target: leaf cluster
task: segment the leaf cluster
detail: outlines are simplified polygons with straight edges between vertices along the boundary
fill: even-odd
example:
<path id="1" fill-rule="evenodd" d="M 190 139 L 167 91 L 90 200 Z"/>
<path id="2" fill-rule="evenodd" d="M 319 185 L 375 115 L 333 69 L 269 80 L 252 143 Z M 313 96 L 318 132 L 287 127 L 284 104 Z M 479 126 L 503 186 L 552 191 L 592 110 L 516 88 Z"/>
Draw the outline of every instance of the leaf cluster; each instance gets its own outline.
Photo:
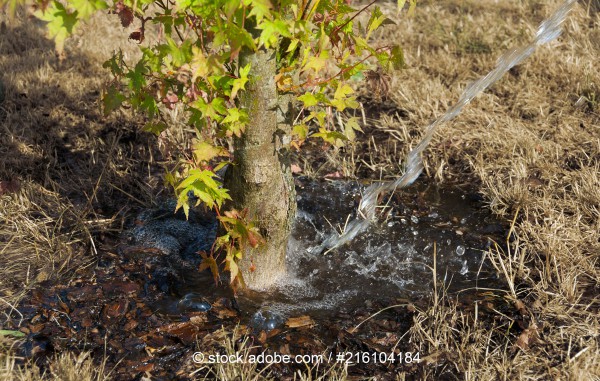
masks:
<path id="1" fill-rule="evenodd" d="M 342 123 L 338 113 L 359 107 L 352 84 L 376 63 L 385 70 L 401 69 L 404 65 L 402 50 L 396 45 L 373 47 L 369 40 L 377 29 L 391 22 L 373 2 L 356 9 L 346 0 L 74 0 L 66 2 L 55 0 L 37 0 L 35 15 L 48 23 L 48 35 L 56 41 L 57 50 L 62 51 L 65 38 L 76 30 L 79 23 L 97 11 L 106 10 L 119 18 L 123 27 L 136 28 L 128 37 L 138 43 L 142 54 L 137 62 L 127 63 L 120 51 L 103 65 L 112 73 L 113 79 L 103 92 L 102 101 L 105 113 L 119 110 L 125 103 L 148 117 L 145 129 L 157 135 L 161 134 L 171 125 L 166 115 L 173 110 L 184 116 L 186 125 L 192 127 L 196 135 L 193 152 L 166 175 L 166 180 L 173 186 L 178 198 L 178 206 L 189 212 L 191 197 L 220 213 L 223 203 L 232 198 L 214 173 L 229 162 L 232 153 L 226 148 L 229 140 L 244 133 L 248 120 L 248 112 L 239 106 L 238 97 L 252 79 L 253 69 L 250 64 L 242 66 L 238 57 L 263 49 L 272 50 L 277 58 L 278 72 L 274 80 L 280 94 L 294 94 L 301 109 L 294 119 L 292 147 L 299 149 L 306 138 L 315 137 L 337 146 L 353 140 L 360 127 L 357 119 L 351 118 Z M 243 213 L 229 210 L 218 217 L 228 233 L 218 239 L 216 247 L 226 251 L 225 267 L 231 274 L 232 281 L 241 280 L 236 263 L 242 253 L 241 247 L 260 243 L 262 238 Z M 146 35 L 151 25 L 160 32 L 156 42 L 146 43 Z M 212 253 L 205 256 L 204 266 L 217 271 Z M 365 25 L 358 21 L 366 11 L 371 13 Z M 398 1 L 399 11 L 406 1 Z"/>

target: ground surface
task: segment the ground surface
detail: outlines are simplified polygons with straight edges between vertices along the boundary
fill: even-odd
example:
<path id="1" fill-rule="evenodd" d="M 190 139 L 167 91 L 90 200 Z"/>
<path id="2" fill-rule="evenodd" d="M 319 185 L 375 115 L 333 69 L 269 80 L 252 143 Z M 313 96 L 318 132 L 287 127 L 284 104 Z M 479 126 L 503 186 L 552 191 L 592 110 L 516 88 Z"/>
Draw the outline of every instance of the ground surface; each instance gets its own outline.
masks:
<path id="1" fill-rule="evenodd" d="M 199 371 L 191 356 L 194 350 L 232 352 L 254 345 L 253 354 L 265 348 L 282 353 L 312 354 L 347 351 L 420 352 L 421 363 L 365 364 L 350 367 L 322 365 L 309 371 L 313 378 L 342 379 L 377 376 L 383 379 L 560 379 L 583 380 L 600 378 L 600 103 L 600 76 L 596 67 L 600 53 L 600 16 L 578 7 L 566 23 L 566 33 L 549 47 L 544 47 L 468 106 L 461 116 L 439 130 L 425 156 L 427 177 L 431 181 L 457 184 L 481 195 L 487 208 L 512 225 L 509 244 L 488 253 L 505 285 L 467 299 L 439 292 L 427 299 L 378 301 L 353 312 L 341 310 L 335 319 L 315 327 L 309 317 L 288 321 L 286 326 L 267 334 L 235 328 L 243 314 L 230 294 L 212 298 L 210 312 L 188 312 L 176 323 L 149 307 L 161 296 L 161 283 L 155 280 L 160 261 L 147 264 L 136 255 L 127 256 L 116 250 L 122 232 L 140 210 L 169 195 L 160 178 L 163 165 L 170 163 L 169 144 L 180 140 L 183 133 L 159 140 L 139 130 L 144 121 L 125 110 L 104 118 L 97 103 L 107 77 L 100 66 L 119 42 L 131 58 L 137 49 L 125 40 L 127 32 L 99 18 L 68 45 L 69 59 L 59 64 L 41 30 L 31 20 L 0 18 L 0 253 L 3 265 L 0 271 L 0 329 L 21 332 L 25 337 L 0 334 L 0 379 L 37 379 L 43 371 L 48 379 L 163 379 L 211 376 L 222 379 L 289 378 L 302 367 L 275 365 L 260 374 L 253 366 L 210 366 Z M 368 124 L 355 144 L 341 152 L 314 144 L 297 157 L 298 170 L 311 177 L 396 178 L 407 150 L 417 142 L 423 128 L 456 100 L 468 82 L 486 73 L 506 49 L 530 41 L 540 23 L 560 1 L 448 1 L 420 1 L 414 17 L 396 16 L 392 3 L 381 3 L 398 25 L 381 33 L 376 39 L 397 41 L 404 47 L 408 67 L 385 80 L 361 88 Z M 355 330 L 356 326 L 376 312 L 393 305 L 401 305 L 379 313 Z M 325 330 L 335 339 L 333 345 L 321 335 Z"/>

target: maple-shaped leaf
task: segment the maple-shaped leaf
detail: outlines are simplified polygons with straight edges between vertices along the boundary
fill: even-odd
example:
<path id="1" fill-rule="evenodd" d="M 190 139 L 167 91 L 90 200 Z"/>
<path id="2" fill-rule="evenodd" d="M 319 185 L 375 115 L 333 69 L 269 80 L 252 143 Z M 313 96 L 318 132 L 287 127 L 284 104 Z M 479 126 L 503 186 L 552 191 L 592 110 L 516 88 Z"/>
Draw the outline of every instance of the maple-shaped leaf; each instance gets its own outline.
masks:
<path id="1" fill-rule="evenodd" d="M 119 2 L 115 4 L 115 9 L 114 13 L 115 13 L 119 16 L 121 24 L 124 28 L 126 28 L 133 22 L 134 18 L 133 10 L 129 7 L 125 5 L 122 1 L 119 1 Z"/>
<path id="2" fill-rule="evenodd" d="M 109 114 L 113 111 L 119 108 L 126 98 L 114 85 L 108 87 L 102 98 L 103 110 L 105 115 Z"/>
<path id="3" fill-rule="evenodd" d="M 239 274 L 239 268 L 237 264 L 233 258 L 233 255 L 226 256 L 230 259 L 226 260 L 225 270 L 230 272 L 230 283 L 234 283 Z"/>
<path id="4" fill-rule="evenodd" d="M 271 11 L 272 5 L 269 0 L 243 0 L 243 4 L 252 8 L 250 12 L 247 17 L 252 17 L 253 15 L 256 19 L 257 23 L 260 23 L 263 19 L 267 18 L 268 19 L 272 19 Z"/>
<path id="5" fill-rule="evenodd" d="M 306 63 L 303 68 L 302 71 L 313 70 L 317 74 L 326 66 L 327 61 L 330 57 L 329 50 L 324 50 L 320 52 L 319 56 L 309 56 L 306 61 Z"/>
<path id="6" fill-rule="evenodd" d="M 203 202 L 211 209 L 216 205 L 220 208 L 222 204 L 225 200 L 231 200 L 227 190 L 222 188 L 222 184 L 214 179 L 215 173 L 208 170 L 193 169 L 189 173 L 187 177 L 177 186 L 177 190 L 181 192 L 178 198 L 177 208 L 182 207 L 187 217 L 189 210 L 189 200 L 188 193 L 191 192 L 199 199 L 198 203 Z"/>
<path id="7" fill-rule="evenodd" d="M 394 69 L 398 70 L 406 67 L 403 50 L 398 46 L 397 45 L 392 47 L 390 54 L 390 61 Z"/>
<path id="8" fill-rule="evenodd" d="M 159 135 L 169 127 L 163 122 L 150 122 L 145 125 L 143 129 L 148 132 L 152 133 L 158 136 Z"/>
<path id="9" fill-rule="evenodd" d="M 259 38 L 259 45 L 264 45 L 267 49 L 276 45 L 280 37 L 291 37 L 288 25 L 285 21 L 278 19 L 272 21 L 266 19 L 256 27 L 262 31 Z"/>
<path id="10" fill-rule="evenodd" d="M 207 269 L 210 269 L 214 279 L 216 285 L 220 280 L 218 265 L 214 257 L 204 252 L 199 252 L 200 256 L 202 257 L 202 261 L 199 266 L 199 272 L 203 271 Z"/>
<path id="11" fill-rule="evenodd" d="M 315 95 L 309 92 L 306 92 L 306 93 L 296 98 L 299 100 L 303 102 L 304 106 L 306 108 L 314 106 L 318 104 L 319 102 Z"/>
<path id="12" fill-rule="evenodd" d="M 208 162 L 214 158 L 220 156 L 229 156 L 229 152 L 225 148 L 221 147 L 215 146 L 205 141 L 197 141 L 193 146 L 193 152 L 194 158 L 197 163 Z"/>
<path id="13" fill-rule="evenodd" d="M 131 33 L 130 32 L 129 39 L 135 40 L 138 44 L 140 44 L 144 41 L 145 35 L 145 33 L 144 28 L 141 27 L 139 28 Z"/>
<path id="14" fill-rule="evenodd" d="M 240 69 L 239 77 L 237 78 L 233 81 L 233 85 L 231 90 L 230 99 L 231 100 L 235 99 L 239 90 L 245 90 L 245 84 L 248 82 L 249 78 L 248 76 L 251 68 L 251 64 L 249 62 L 246 66 Z"/>
<path id="15" fill-rule="evenodd" d="M 343 142 L 348 140 L 348 137 L 341 133 L 336 131 L 329 131 L 321 128 L 318 133 L 311 135 L 315 137 L 320 137 L 326 142 L 339 147 L 343 146 Z"/>
<path id="16" fill-rule="evenodd" d="M 67 37 L 72 34 L 79 21 L 78 15 L 78 11 L 71 12 L 66 9 L 64 5 L 57 1 L 52 1 L 51 5 L 43 10 L 39 10 L 34 13 L 36 17 L 44 21 L 48 22 L 47 28 L 49 38 L 53 38 L 55 41 L 55 48 L 58 54 L 62 55 L 64 51 L 64 42 Z"/>
<path id="17" fill-rule="evenodd" d="M 78 12 L 78 15 L 83 19 L 87 19 L 93 14 L 97 11 L 109 8 L 105 0 L 70 0 L 69 5 Z"/>

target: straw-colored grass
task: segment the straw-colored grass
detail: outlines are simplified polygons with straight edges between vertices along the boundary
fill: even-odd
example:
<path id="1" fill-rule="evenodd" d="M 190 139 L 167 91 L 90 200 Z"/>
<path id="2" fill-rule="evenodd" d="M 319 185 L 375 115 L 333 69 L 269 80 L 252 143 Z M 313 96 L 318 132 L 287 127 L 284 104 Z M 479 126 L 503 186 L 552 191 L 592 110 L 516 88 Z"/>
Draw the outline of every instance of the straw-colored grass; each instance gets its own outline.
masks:
<path id="1" fill-rule="evenodd" d="M 600 16 L 594 0 L 576 9 L 566 23 L 566 32 L 560 39 L 544 47 L 466 107 L 462 115 L 440 128 L 425 155 L 426 175 L 440 182 L 469 184 L 483 195 L 492 212 L 514 222 L 507 251 L 495 246 L 486 256 L 506 281 L 507 289 L 490 291 L 490 303 L 466 310 L 440 289 L 428 308 L 418 309 L 405 342 L 426 358 L 417 375 L 420 379 L 457 378 L 468 380 L 600 380 L 600 75 L 597 68 L 600 55 Z M 124 112 L 104 119 L 98 107 L 98 96 L 107 77 L 99 66 L 126 33 L 99 18 L 68 46 L 69 60 L 57 62 L 50 44 L 33 23 L 7 20 L 0 16 L 0 81 L 4 86 L 4 100 L 0 105 L 0 181 L 19 181 L 18 191 L 0 195 L 0 303 L 4 320 L 19 321 L 18 302 L 40 280 L 60 281 L 93 262 L 98 234 L 122 228 L 119 209 L 129 203 L 149 203 L 156 195 L 156 160 L 162 160 L 151 139 L 140 145 L 139 120 Z M 361 90 L 366 109 L 386 107 L 386 114 L 371 115 L 363 137 L 343 153 L 331 153 L 313 166 L 309 155 L 301 165 L 306 172 L 322 175 L 336 170 L 349 177 L 394 178 L 400 173 L 406 152 L 418 142 L 422 129 L 455 102 L 469 81 L 487 73 L 505 50 L 531 40 L 539 23 L 560 4 L 560 0 L 470 0 L 424 1 L 420 1 L 414 17 L 397 17 L 392 2 L 380 4 L 399 25 L 379 33 L 379 42 L 396 41 L 404 48 L 408 68 L 390 77 L 388 96 L 369 98 L 369 91 Z M 9 379 L 38 379 L 37 367 L 15 369 L 14 353 L 3 342 L 2 377 Z M 243 379 L 259 379 L 254 369 L 212 369 L 224 377 L 243 374 Z M 88 360 L 65 354 L 58 362 L 77 369 Z M 479 315 L 484 307 L 498 315 L 492 323 Z M 507 316 L 498 309 L 502 305 L 509 305 L 520 316 Z M 131 58 L 136 54 L 131 44 L 122 43 Z M 526 321 L 525 326 L 515 330 L 518 318 Z"/>

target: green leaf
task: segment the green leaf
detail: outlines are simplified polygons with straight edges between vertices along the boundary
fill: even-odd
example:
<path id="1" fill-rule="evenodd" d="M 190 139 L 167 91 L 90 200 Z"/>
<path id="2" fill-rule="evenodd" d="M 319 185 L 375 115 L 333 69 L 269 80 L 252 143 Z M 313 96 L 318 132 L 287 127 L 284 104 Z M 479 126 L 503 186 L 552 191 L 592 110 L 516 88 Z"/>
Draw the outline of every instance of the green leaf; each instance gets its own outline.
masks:
<path id="1" fill-rule="evenodd" d="M 380 7 L 375 7 L 372 12 L 369 20 L 367 24 L 367 28 L 369 33 L 374 31 L 375 30 L 383 23 L 386 18 L 381 11 Z"/>
<path id="2" fill-rule="evenodd" d="M 120 108 L 121 104 L 125 101 L 126 97 L 113 85 L 110 85 L 102 97 L 102 101 L 104 113 L 106 115 L 110 114 L 111 112 Z"/>
<path id="3" fill-rule="evenodd" d="M 347 141 L 349 139 L 345 135 L 337 131 L 330 131 L 326 130 L 323 128 L 321 128 L 318 133 L 313 134 L 312 136 L 316 137 L 320 137 L 325 141 L 329 143 L 334 145 L 339 146 L 343 145 L 343 141 Z"/>
<path id="4" fill-rule="evenodd" d="M 231 100 L 235 99 L 239 90 L 245 90 L 245 85 L 248 81 L 249 79 L 248 75 L 251 67 L 251 65 L 249 62 L 245 67 L 240 69 L 240 73 L 238 78 L 233 81 L 233 84 L 231 92 L 230 99 Z"/>
<path id="5" fill-rule="evenodd" d="M 191 104 L 192 107 L 198 110 L 202 113 L 202 118 L 210 118 L 218 122 L 222 122 L 223 116 L 227 114 L 227 108 L 225 102 L 223 98 L 214 98 L 208 105 L 201 97 Z"/>
<path id="6" fill-rule="evenodd" d="M 182 193 L 179 194 L 177 208 L 183 207 L 186 214 L 189 212 L 189 201 L 188 194 L 190 191 L 203 202 L 210 208 L 212 208 L 216 205 L 220 208 L 223 202 L 231 199 L 226 189 L 222 188 L 222 184 L 214 179 L 215 173 L 208 170 L 193 169 L 189 172 L 188 176 L 175 188 Z"/>
<path id="7" fill-rule="evenodd" d="M 123 60 L 123 52 L 119 48 L 119 51 L 114 54 L 111 58 L 103 63 L 102 67 L 106 69 L 110 69 L 112 75 L 116 77 L 123 75 L 123 71 L 122 66 L 124 65 Z"/>
<path id="8" fill-rule="evenodd" d="M 360 126 L 356 117 L 352 117 L 350 118 L 344 122 L 344 135 L 351 141 L 355 140 L 356 135 L 355 131 L 359 131 L 362 132 L 362 130 Z"/>
<path id="9" fill-rule="evenodd" d="M 72 34 L 79 21 L 78 11 L 70 12 L 58 1 L 53 1 L 44 11 L 40 10 L 37 11 L 33 14 L 40 19 L 48 22 L 47 29 L 49 38 L 54 38 L 57 52 L 61 55 L 64 50 L 64 42 L 67 37 Z"/>
<path id="10" fill-rule="evenodd" d="M 233 283 L 238 275 L 239 273 L 239 268 L 237 264 L 233 258 L 230 258 L 227 262 L 227 268 L 230 272 L 230 282 Z"/>
<path id="11" fill-rule="evenodd" d="M 131 70 L 125 75 L 129 80 L 128 86 L 135 92 L 139 92 L 146 84 L 145 76 L 148 72 L 148 68 L 145 65 L 145 61 L 142 57 L 137 63 L 133 70 Z"/>
<path id="12" fill-rule="evenodd" d="M 70 0 L 69 3 L 79 14 L 82 19 L 87 19 L 98 10 L 108 9 L 108 5 L 105 1 L 101 0 Z"/>
<path id="13" fill-rule="evenodd" d="M 304 105 L 306 108 L 317 105 L 319 102 L 317 98 L 312 93 L 308 92 L 307 92 L 306 93 L 298 97 L 298 100 L 302 101 Z"/>
<path id="14" fill-rule="evenodd" d="M 306 63 L 303 68 L 302 71 L 313 70 L 317 74 L 326 66 L 327 61 L 330 57 L 329 50 L 324 50 L 320 52 L 319 56 L 309 56 L 306 61 Z"/>
<path id="15" fill-rule="evenodd" d="M 352 94 L 354 91 L 349 85 L 340 83 L 334 95 L 334 100 L 331 101 L 331 104 L 339 110 L 337 111 L 343 111 L 346 107 L 354 108 L 358 107 L 358 103 L 356 102 L 354 98 L 348 98 L 347 95 Z"/>
<path id="16" fill-rule="evenodd" d="M 233 23 L 229 23 L 227 29 L 227 35 L 229 39 L 229 43 L 231 44 L 232 58 L 233 59 L 237 58 L 237 54 L 244 46 L 254 51 L 257 47 L 253 38 L 251 34 L 245 29 L 238 26 Z"/>
<path id="17" fill-rule="evenodd" d="M 299 125 L 295 125 L 292 130 L 293 135 L 297 136 L 298 138 L 303 140 L 307 138 L 309 130 L 308 125 L 307 127 L 304 123 Z"/>
<path id="18" fill-rule="evenodd" d="M 243 0 L 243 4 L 252 8 L 250 12 L 247 17 L 251 17 L 254 16 L 258 25 L 262 20 L 266 18 L 268 19 L 272 19 L 271 11 L 272 5 L 269 0 Z"/>
<path id="19" fill-rule="evenodd" d="M 276 45 L 280 36 L 291 38 L 291 34 L 289 30 L 288 25 L 285 21 L 278 19 L 273 20 L 273 21 L 265 19 L 264 21 L 257 26 L 257 29 L 262 30 L 261 34 L 259 38 L 259 45 L 264 45 L 267 49 Z"/>
<path id="20" fill-rule="evenodd" d="M 10 336 L 18 338 L 21 338 L 26 336 L 26 334 L 22 332 L 13 330 L 0 330 L 0 336 Z"/>
<path id="21" fill-rule="evenodd" d="M 158 136 L 159 135 L 169 127 L 164 123 L 162 122 L 150 122 L 145 125 L 143 129 L 148 132 L 152 133 Z"/>
<path id="22" fill-rule="evenodd" d="M 393 46 L 390 55 L 390 61 L 394 69 L 398 70 L 406 67 L 403 50 L 398 46 L 396 45 L 397 46 Z"/>

